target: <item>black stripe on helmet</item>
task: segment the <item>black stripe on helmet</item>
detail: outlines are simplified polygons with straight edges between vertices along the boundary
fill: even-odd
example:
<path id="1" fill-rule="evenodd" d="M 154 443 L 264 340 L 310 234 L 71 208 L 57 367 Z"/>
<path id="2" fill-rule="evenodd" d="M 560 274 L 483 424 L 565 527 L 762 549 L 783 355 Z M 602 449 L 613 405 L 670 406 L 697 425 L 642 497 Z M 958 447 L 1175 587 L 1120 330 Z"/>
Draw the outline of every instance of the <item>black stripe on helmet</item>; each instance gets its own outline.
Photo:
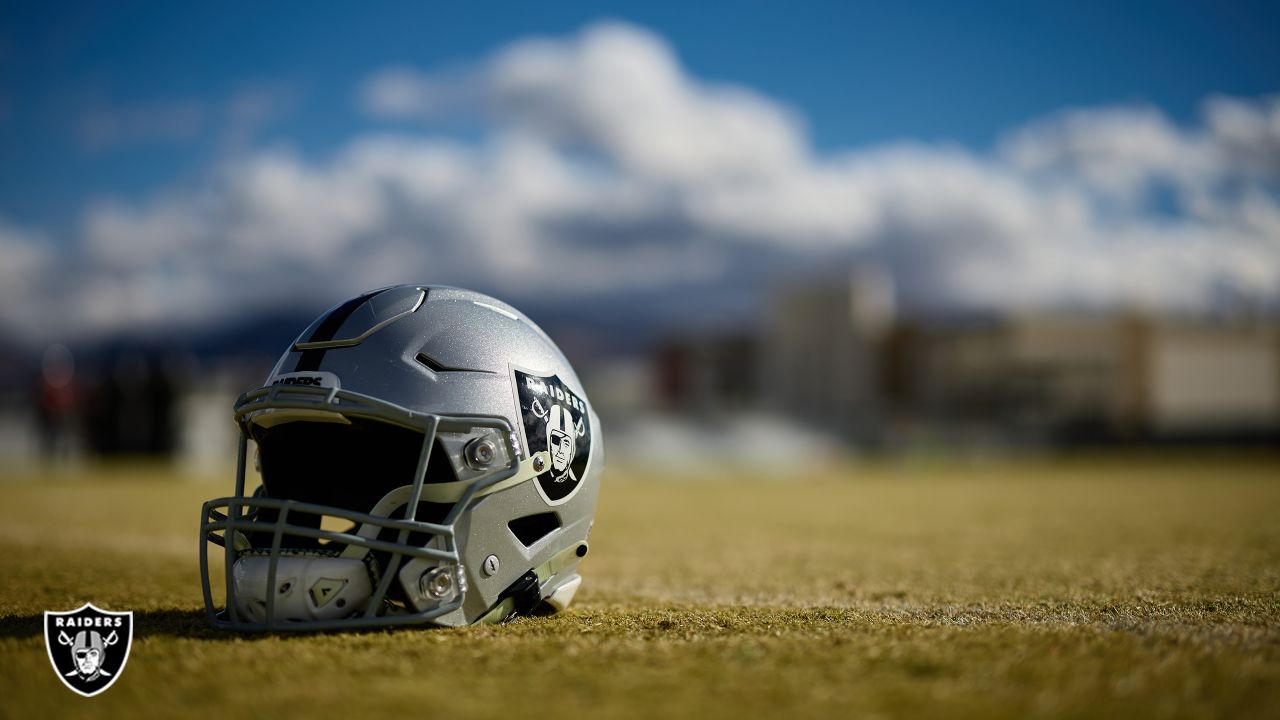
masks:
<path id="1" fill-rule="evenodd" d="M 347 301 L 333 310 L 323 319 L 309 338 L 303 342 L 322 342 L 332 340 L 340 327 L 360 306 L 386 289 L 367 293 Z M 320 348 L 302 351 L 293 372 L 317 371 L 327 349 Z"/>

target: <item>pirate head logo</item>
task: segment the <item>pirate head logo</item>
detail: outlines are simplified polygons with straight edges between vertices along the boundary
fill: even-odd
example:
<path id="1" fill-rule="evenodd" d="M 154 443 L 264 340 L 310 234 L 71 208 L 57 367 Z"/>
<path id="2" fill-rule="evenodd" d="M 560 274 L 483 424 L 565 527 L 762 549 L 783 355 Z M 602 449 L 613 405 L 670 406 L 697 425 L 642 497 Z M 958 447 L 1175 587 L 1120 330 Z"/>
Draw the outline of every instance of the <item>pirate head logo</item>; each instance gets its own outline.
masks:
<path id="1" fill-rule="evenodd" d="M 546 442 L 552 465 L 555 482 L 564 482 L 571 479 L 576 482 L 577 478 L 573 476 L 573 469 L 569 466 L 576 454 L 576 430 L 572 411 L 556 403 L 549 412 L 546 423 Z"/>
<path id="2" fill-rule="evenodd" d="M 59 643 L 71 647 L 75 669 L 71 673 L 87 682 L 94 682 L 105 676 L 112 675 L 102 667 L 105 657 L 106 648 L 117 644 L 119 640 L 118 632 L 113 630 L 105 639 L 98 630 L 81 630 L 76 633 L 74 640 L 70 639 L 65 631 L 59 633 Z"/>
<path id="3" fill-rule="evenodd" d="M 131 645 L 132 633 L 132 612 L 113 612 L 100 610 L 89 603 L 76 610 L 67 612 L 45 612 L 45 632 L 46 646 L 55 671 L 66 686 L 79 694 L 89 697 L 102 693 L 115 682 L 125 665 Z"/>
<path id="4" fill-rule="evenodd" d="M 545 451 L 551 463 L 537 478 L 541 494 L 549 504 L 556 505 L 565 502 L 575 493 L 586 470 L 591 449 L 591 440 L 589 432 L 589 413 L 585 402 L 573 392 L 556 376 L 542 377 L 528 374 L 517 370 L 515 376 L 518 397 L 522 415 L 525 440 L 531 456 Z"/>

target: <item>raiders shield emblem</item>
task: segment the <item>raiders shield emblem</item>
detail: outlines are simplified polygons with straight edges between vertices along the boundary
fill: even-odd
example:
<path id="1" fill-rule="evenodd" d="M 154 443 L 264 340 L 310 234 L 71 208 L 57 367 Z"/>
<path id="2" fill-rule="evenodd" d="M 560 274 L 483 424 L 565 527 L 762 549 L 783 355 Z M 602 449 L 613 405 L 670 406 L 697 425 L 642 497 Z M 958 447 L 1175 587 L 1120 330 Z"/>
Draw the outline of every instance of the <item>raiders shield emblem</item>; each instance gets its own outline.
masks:
<path id="1" fill-rule="evenodd" d="M 118 679 L 125 666 L 131 646 L 134 613 L 105 611 L 87 603 L 78 609 L 66 612 L 45 612 L 45 637 L 47 650 L 55 672 L 63 683 L 73 691 L 86 697 L 92 697 L 106 690 Z"/>
<path id="2" fill-rule="evenodd" d="M 557 376 L 538 376 L 515 370 L 514 377 L 522 419 L 522 432 L 530 457 L 545 451 L 551 463 L 537 478 L 539 492 L 549 505 L 558 505 L 568 501 L 576 492 L 587 469 L 591 451 L 590 414 L 585 402 L 568 388 Z"/>

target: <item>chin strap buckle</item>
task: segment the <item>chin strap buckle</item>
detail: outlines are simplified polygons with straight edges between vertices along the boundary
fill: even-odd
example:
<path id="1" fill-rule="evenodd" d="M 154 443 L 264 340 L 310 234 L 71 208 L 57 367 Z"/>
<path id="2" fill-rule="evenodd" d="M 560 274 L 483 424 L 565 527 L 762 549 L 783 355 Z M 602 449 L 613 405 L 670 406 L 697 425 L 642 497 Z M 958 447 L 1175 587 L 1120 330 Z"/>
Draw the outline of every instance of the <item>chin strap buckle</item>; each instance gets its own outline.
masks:
<path id="1" fill-rule="evenodd" d="M 536 572 L 531 569 L 507 587 L 500 595 L 498 600 L 483 617 L 476 621 L 480 624 L 500 623 L 520 615 L 531 614 L 541 601 L 540 581 Z"/>
<path id="2" fill-rule="evenodd" d="M 531 569 L 511 584 L 501 595 L 501 600 L 510 600 L 512 604 L 512 611 L 508 617 L 531 614 L 542 600 L 539 577 Z"/>
<path id="3" fill-rule="evenodd" d="M 561 550 L 541 565 L 528 571 L 510 585 L 499 595 L 498 600 L 487 613 L 474 622 L 478 624 L 495 623 L 510 619 L 519 615 L 530 615 L 543 601 L 541 586 L 545 579 L 549 580 L 587 554 L 588 546 L 584 540 Z M 574 582 L 573 589 L 568 591 L 567 598 L 571 598 L 578 584 Z M 562 604 L 567 605 L 569 600 L 565 599 Z"/>

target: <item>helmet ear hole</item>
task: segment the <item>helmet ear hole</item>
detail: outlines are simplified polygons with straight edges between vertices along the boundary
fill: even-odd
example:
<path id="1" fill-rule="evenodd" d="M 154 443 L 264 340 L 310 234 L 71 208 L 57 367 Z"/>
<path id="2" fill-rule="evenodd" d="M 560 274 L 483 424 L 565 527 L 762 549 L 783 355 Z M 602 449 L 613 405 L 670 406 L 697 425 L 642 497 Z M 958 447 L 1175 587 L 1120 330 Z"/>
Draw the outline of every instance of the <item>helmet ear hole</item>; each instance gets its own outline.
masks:
<path id="1" fill-rule="evenodd" d="M 553 512 L 543 512 L 514 519 L 508 522 L 508 526 L 512 533 L 525 547 L 529 547 L 561 527 L 560 518 Z"/>

